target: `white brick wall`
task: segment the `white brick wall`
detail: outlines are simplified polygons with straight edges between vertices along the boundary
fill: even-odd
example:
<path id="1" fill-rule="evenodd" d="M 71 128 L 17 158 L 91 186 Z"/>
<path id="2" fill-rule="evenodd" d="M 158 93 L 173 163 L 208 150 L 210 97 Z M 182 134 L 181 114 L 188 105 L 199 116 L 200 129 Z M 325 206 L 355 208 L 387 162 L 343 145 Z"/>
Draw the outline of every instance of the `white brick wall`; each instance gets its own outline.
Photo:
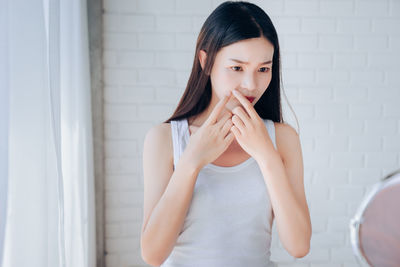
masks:
<path id="1" fill-rule="evenodd" d="M 305 186 L 312 217 L 313 231 L 310 254 L 302 259 L 295 260 L 286 253 L 278 239 L 275 226 L 272 248 L 272 259 L 279 262 L 279 266 L 357 266 L 350 247 L 348 224 L 362 198 L 377 180 L 400 166 L 400 0 L 269 0 L 253 2 L 261 6 L 271 17 L 277 29 L 281 44 L 284 89 L 299 119 L 305 169 Z M 202 24 L 207 16 L 221 1 L 201 0 L 104 0 L 104 44 L 106 164 L 106 267 L 148 266 L 140 259 L 140 229 L 142 218 L 143 181 L 142 172 L 142 148 L 144 135 L 151 126 L 165 120 L 174 110 L 186 84 L 192 64 L 196 38 Z M 283 97 L 285 114 L 292 125 L 296 126 L 292 115 L 288 110 Z"/>

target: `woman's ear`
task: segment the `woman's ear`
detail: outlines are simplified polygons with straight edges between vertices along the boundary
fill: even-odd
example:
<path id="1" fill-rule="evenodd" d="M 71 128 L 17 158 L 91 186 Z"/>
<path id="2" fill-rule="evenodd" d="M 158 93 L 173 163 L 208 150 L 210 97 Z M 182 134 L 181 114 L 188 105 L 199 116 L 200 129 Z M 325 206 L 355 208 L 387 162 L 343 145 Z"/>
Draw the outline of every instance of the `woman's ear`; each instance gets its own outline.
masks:
<path id="1" fill-rule="evenodd" d="M 203 50 L 199 50 L 199 61 L 202 69 L 204 70 L 204 68 L 206 60 L 207 55 L 205 51 Z"/>

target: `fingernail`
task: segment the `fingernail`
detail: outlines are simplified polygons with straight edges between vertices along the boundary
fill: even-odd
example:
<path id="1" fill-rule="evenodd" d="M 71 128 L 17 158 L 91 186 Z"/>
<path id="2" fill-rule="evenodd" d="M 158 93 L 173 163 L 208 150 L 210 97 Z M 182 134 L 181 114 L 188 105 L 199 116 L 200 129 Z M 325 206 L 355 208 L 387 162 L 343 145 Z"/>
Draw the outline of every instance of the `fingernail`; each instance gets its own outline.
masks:
<path id="1" fill-rule="evenodd" d="M 236 89 L 234 89 L 233 92 L 233 94 L 237 95 L 237 93 L 238 93 Z"/>

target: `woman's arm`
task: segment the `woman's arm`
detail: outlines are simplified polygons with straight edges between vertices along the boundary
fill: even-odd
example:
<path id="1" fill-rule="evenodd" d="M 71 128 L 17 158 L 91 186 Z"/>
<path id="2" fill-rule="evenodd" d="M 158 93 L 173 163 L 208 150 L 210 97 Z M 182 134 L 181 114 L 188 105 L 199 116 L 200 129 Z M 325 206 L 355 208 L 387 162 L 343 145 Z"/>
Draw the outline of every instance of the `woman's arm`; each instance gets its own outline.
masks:
<path id="1" fill-rule="evenodd" d="M 141 254 L 144 261 L 153 266 L 158 266 L 162 264 L 171 252 L 182 228 L 191 200 L 199 169 L 193 165 L 193 161 L 183 152 L 174 172 L 172 166 L 171 143 L 168 147 L 171 139 L 170 128 L 165 126 L 155 127 L 147 134 L 144 142 L 143 155 L 144 195 L 144 215 L 141 236 Z"/>
<path id="2" fill-rule="evenodd" d="M 281 123 L 275 123 L 277 150 L 269 148 L 264 148 L 263 152 L 257 161 L 265 180 L 268 189 L 280 239 L 286 250 L 294 257 L 303 257 L 308 254 L 310 247 L 311 231 L 311 222 L 307 203 L 304 190 L 303 173 L 303 162 L 300 141 L 298 135 L 290 125 Z"/>

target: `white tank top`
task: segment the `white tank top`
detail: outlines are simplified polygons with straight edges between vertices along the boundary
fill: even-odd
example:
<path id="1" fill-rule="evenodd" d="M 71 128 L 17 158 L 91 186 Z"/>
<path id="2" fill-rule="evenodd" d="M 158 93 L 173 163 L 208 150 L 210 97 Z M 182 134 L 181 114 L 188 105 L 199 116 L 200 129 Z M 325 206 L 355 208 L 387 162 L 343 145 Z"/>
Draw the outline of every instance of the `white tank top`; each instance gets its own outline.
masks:
<path id="1" fill-rule="evenodd" d="M 245 161 L 237 165 L 229 167 L 218 166 L 210 163 L 199 172 L 196 182 L 190 206 L 180 233 L 173 249 L 168 258 L 160 266 L 165 267 L 270 267 L 275 265 L 270 259 L 271 230 L 272 226 L 272 213 L 271 204 L 264 178 L 255 159 L 251 157 Z M 174 169 L 189 140 L 190 136 L 187 119 L 171 121 L 171 127 L 174 155 Z M 276 149 L 274 122 L 270 120 L 264 120 L 267 130 Z"/>

